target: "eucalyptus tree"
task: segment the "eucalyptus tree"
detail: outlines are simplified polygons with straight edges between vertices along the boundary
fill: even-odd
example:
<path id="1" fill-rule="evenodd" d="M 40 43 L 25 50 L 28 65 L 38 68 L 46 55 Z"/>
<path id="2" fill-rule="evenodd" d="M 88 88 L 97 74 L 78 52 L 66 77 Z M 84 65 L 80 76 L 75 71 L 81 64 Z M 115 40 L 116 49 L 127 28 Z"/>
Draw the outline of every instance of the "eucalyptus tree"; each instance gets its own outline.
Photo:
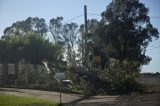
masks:
<path id="1" fill-rule="evenodd" d="M 123 60 L 136 61 L 140 63 L 138 67 L 137 66 L 137 71 L 140 69 L 141 65 L 148 64 L 151 59 L 151 58 L 145 55 L 146 49 L 149 43 L 152 42 L 153 38 L 159 39 L 158 33 L 159 34 L 157 29 L 151 24 L 149 14 L 149 9 L 145 7 L 145 5 L 144 4 L 139 2 L 139 0 L 112 0 L 112 2 L 107 6 L 106 11 L 102 12 L 102 18 L 95 32 L 95 44 L 98 45 L 109 58 L 114 58 L 123 61 Z"/>
<path id="2" fill-rule="evenodd" d="M 78 33 L 79 33 L 78 29 L 78 25 L 75 23 L 69 23 L 71 24 L 67 24 L 63 25 L 63 31 L 62 35 L 64 40 L 66 52 L 66 58 L 68 61 L 68 65 L 70 66 L 77 65 L 75 64 L 77 59 L 76 53 L 77 54 L 76 52 L 77 50 L 78 45 L 77 47 Z"/>
<path id="3" fill-rule="evenodd" d="M 49 33 L 50 31 L 53 38 L 54 43 L 60 43 L 62 40 L 63 24 L 62 21 L 63 21 L 63 17 L 56 17 L 58 18 L 53 18 L 50 20 L 49 27 Z"/>
<path id="4" fill-rule="evenodd" d="M 78 35 L 79 37 L 78 33 L 79 33 L 78 29 L 78 25 L 75 23 L 63 23 L 63 17 L 56 17 L 58 18 L 53 18 L 50 20 L 49 27 L 49 31 L 50 31 L 53 38 L 54 43 L 57 44 L 61 45 L 64 49 L 65 53 L 65 56 L 69 66 L 72 64 L 73 65 L 75 65 L 77 54 L 76 56 L 77 52 L 76 54 L 77 45 Z"/>
<path id="5" fill-rule="evenodd" d="M 14 37 L 19 36 L 23 37 L 24 34 L 31 32 L 36 33 L 40 36 L 46 37 L 48 31 L 48 27 L 45 21 L 45 19 L 37 17 L 29 17 L 25 20 L 21 21 L 17 21 L 17 22 L 12 24 L 12 25 L 8 27 L 4 30 L 4 34 L 2 38 L 6 38 L 7 36 Z"/>

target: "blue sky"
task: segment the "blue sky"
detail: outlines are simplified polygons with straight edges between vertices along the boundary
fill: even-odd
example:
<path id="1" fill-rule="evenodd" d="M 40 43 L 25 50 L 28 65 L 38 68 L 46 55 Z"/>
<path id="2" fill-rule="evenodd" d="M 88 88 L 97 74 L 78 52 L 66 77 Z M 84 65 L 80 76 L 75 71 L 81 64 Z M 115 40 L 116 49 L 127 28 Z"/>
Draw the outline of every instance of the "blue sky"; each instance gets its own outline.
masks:
<path id="1" fill-rule="evenodd" d="M 112 1 L 110 0 L 0 0 L 0 36 L 3 35 L 3 31 L 5 27 L 9 26 L 14 22 L 24 20 L 29 16 L 34 17 L 40 17 L 45 19 L 48 24 L 49 20 L 58 16 L 63 16 L 64 18 L 64 22 L 75 17 L 80 15 L 83 14 L 83 8 L 84 4 L 87 4 L 88 12 L 90 13 L 99 14 L 106 9 L 106 6 Z M 160 72 L 160 58 L 159 56 L 160 52 L 160 48 L 154 48 L 154 46 L 156 47 L 160 46 L 160 39 L 156 41 L 151 42 L 149 46 L 146 54 L 150 56 L 152 60 L 149 64 L 149 65 L 143 67 L 143 72 Z M 139 0 L 143 3 L 150 9 L 150 13 L 149 13 L 151 17 L 160 17 L 160 0 Z M 151 21 L 154 26 L 160 31 L 160 18 L 151 18 Z M 83 23 L 83 16 L 72 21 L 72 22 L 76 22 L 80 24 Z M 89 19 L 94 18 L 100 19 L 100 17 L 98 16 L 89 15 L 88 17 Z"/>

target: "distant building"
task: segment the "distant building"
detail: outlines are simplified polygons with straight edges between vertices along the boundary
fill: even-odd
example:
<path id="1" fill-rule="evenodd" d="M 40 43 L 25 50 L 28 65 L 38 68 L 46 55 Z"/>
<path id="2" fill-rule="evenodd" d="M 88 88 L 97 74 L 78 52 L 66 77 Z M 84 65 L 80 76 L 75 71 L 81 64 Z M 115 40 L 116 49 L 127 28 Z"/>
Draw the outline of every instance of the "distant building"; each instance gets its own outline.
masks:
<path id="1" fill-rule="evenodd" d="M 1 80 L 6 81 L 4 82 L 9 82 L 10 83 L 15 82 L 15 81 L 18 77 L 18 65 L 13 63 L 7 63 L 9 64 L 3 63 L 1 63 L 0 66 L 0 76 Z"/>

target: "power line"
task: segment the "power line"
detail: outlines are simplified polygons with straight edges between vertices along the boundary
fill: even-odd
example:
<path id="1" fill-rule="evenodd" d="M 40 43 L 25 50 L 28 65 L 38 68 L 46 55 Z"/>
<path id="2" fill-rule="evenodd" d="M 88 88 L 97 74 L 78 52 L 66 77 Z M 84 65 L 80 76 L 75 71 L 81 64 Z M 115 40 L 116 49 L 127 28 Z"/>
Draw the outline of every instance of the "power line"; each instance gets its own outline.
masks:
<path id="1" fill-rule="evenodd" d="M 149 46 L 149 47 L 156 48 L 160 48 L 160 44 L 159 46 L 151 46 L 153 45 Z"/>
<path id="2" fill-rule="evenodd" d="M 154 46 L 150 45 L 152 46 L 147 46 L 152 48 L 148 49 L 146 49 L 150 51 L 153 50 L 160 48 L 160 44 L 159 46 Z"/>
<path id="3" fill-rule="evenodd" d="M 89 15 L 100 16 L 102 15 L 91 13 L 86 13 Z"/>
<path id="4" fill-rule="evenodd" d="M 159 48 L 152 48 L 150 49 L 146 49 L 149 51 L 154 50 Z"/>
<path id="5" fill-rule="evenodd" d="M 84 15 L 85 14 L 80 14 L 82 15 L 77 16 L 66 21 L 63 23 L 66 23 L 76 19 Z"/>
<path id="6" fill-rule="evenodd" d="M 75 17 L 68 20 L 62 23 L 66 23 L 76 19 L 84 15 L 85 14 L 81 14 L 81 15 Z M 93 13 L 86 13 L 89 15 L 95 16 L 99 16 L 100 18 L 101 15 Z M 155 18 L 160 19 L 160 17 L 156 16 L 158 17 L 149 17 L 151 18 Z"/>
<path id="7" fill-rule="evenodd" d="M 88 15 L 101 16 L 100 14 L 90 13 L 88 13 Z M 155 18 L 160 19 L 160 16 L 152 16 L 149 18 Z"/>
<path id="8" fill-rule="evenodd" d="M 149 17 L 152 18 L 160 18 L 160 17 Z"/>

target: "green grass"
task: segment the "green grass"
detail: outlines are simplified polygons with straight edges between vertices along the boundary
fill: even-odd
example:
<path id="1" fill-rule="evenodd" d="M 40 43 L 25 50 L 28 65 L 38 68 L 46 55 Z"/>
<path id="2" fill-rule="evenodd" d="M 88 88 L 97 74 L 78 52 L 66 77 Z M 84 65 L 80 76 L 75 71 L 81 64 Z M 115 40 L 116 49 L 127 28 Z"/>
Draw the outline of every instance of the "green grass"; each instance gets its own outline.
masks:
<path id="1" fill-rule="evenodd" d="M 17 96 L 2 94 L 0 92 L 0 106 L 58 106 L 58 103 L 50 101 L 43 99 L 31 97 L 21 96 Z"/>

